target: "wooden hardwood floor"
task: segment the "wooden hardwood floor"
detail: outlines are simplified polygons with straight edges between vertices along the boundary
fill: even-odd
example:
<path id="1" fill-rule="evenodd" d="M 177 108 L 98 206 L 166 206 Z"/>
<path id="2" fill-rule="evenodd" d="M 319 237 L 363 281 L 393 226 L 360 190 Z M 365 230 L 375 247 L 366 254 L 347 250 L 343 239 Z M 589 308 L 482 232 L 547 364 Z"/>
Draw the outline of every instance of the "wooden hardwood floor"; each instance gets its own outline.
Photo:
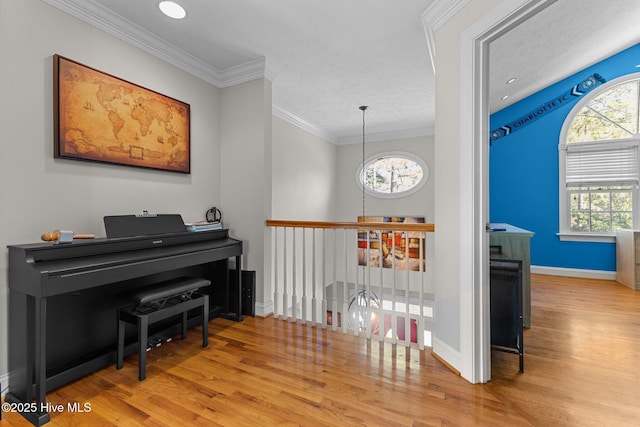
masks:
<path id="1" fill-rule="evenodd" d="M 493 381 L 482 385 L 473 385 L 453 374 L 429 353 L 387 344 L 369 343 L 365 339 L 269 318 L 247 318 L 241 324 L 219 319 L 211 321 L 209 347 L 202 350 L 197 330 L 191 330 L 186 341 L 175 340 L 148 353 L 147 381 L 138 382 L 136 356 L 125 359 L 125 367 L 119 371 L 112 366 L 49 393 L 48 399 L 51 405 L 63 405 L 63 412 L 52 414 L 51 426 L 162 426 L 191 425 L 260 426 L 282 425 L 291 426 L 442 426 L 621 426 L 640 425 L 640 293 L 610 281 L 573 279 L 533 275 L 532 280 L 532 328 L 525 331 L 525 374 L 518 374 L 518 356 L 493 351 Z M 27 422 L 15 413 L 4 413 L 1 426 L 27 426 Z M 90 412 L 69 412 L 68 404 L 90 405 Z"/>

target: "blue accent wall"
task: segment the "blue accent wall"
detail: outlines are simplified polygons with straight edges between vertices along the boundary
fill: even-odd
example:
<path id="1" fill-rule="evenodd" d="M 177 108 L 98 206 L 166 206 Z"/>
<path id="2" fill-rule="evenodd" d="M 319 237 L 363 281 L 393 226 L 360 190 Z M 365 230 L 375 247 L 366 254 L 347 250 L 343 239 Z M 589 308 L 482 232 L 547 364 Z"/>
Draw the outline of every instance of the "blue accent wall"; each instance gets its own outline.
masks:
<path id="1" fill-rule="evenodd" d="M 558 145 L 563 123 L 572 109 L 583 97 L 576 98 L 549 112 L 522 128 L 491 143 L 489 159 L 489 197 L 491 223 L 508 223 L 535 233 L 531 243 L 531 265 L 609 271 L 616 271 L 615 243 L 573 242 L 561 241 L 557 235 L 559 231 L 559 184 Z M 565 92 L 596 72 L 607 81 L 629 74 L 640 72 L 640 43 L 579 72 L 491 115 L 489 128 L 494 129 L 518 119 Z"/>

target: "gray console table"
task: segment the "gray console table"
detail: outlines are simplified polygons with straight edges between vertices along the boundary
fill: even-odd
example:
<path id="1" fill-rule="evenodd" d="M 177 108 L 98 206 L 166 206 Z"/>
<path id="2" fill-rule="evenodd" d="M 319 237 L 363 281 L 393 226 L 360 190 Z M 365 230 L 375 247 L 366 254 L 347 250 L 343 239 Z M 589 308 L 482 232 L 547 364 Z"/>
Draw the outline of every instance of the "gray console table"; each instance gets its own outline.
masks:
<path id="1" fill-rule="evenodd" d="M 491 223 L 490 244 L 493 247 L 499 247 L 501 253 L 500 257 L 522 261 L 522 266 L 523 326 L 527 328 L 531 328 L 531 299 L 530 276 L 530 240 L 534 233 L 505 223 Z"/>

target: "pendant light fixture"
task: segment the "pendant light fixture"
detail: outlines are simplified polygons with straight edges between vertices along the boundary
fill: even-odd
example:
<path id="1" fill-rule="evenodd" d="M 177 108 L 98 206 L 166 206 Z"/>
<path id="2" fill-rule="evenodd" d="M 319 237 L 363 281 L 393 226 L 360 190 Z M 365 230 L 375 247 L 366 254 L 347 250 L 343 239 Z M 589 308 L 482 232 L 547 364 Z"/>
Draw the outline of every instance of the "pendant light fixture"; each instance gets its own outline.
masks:
<path id="1" fill-rule="evenodd" d="M 356 280 L 356 287 L 355 294 L 351 297 L 348 309 L 348 321 L 350 328 L 361 332 L 365 332 L 370 336 L 379 332 L 379 321 L 374 323 L 372 318 L 375 309 L 379 309 L 382 306 L 380 300 L 373 290 L 368 290 L 365 283 L 366 265 L 370 264 L 369 248 L 363 248 L 362 283 L 362 289 L 358 289 L 360 281 Z M 365 169 L 366 155 L 366 126 L 365 113 L 369 106 L 363 106 L 358 107 L 362 112 L 362 175 L 361 179 L 362 185 L 362 215 L 360 221 L 365 222 L 366 208 L 365 199 L 366 193 L 365 189 L 366 181 L 366 173 Z M 369 230 L 365 229 L 365 241 L 368 243 Z"/>

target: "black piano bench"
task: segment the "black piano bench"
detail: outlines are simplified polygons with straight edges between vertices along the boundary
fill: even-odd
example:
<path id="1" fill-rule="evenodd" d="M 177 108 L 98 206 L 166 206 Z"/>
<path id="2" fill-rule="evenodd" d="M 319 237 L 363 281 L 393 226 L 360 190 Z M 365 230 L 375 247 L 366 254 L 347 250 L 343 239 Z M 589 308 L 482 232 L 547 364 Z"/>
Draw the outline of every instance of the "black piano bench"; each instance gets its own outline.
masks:
<path id="1" fill-rule="evenodd" d="M 140 382 L 146 378 L 146 356 L 149 325 L 182 313 L 182 339 L 186 339 L 187 321 L 187 314 L 189 310 L 200 307 L 202 308 L 202 347 L 208 347 L 208 327 L 209 295 L 205 293 L 199 293 L 198 290 L 210 285 L 211 281 L 199 278 L 188 278 L 182 277 L 137 289 L 131 292 L 121 294 L 122 297 L 136 303 L 134 306 L 129 307 L 118 310 L 117 343 L 117 369 L 121 369 L 123 365 L 125 333 L 125 323 L 137 324 L 138 348 L 139 376 Z"/>

